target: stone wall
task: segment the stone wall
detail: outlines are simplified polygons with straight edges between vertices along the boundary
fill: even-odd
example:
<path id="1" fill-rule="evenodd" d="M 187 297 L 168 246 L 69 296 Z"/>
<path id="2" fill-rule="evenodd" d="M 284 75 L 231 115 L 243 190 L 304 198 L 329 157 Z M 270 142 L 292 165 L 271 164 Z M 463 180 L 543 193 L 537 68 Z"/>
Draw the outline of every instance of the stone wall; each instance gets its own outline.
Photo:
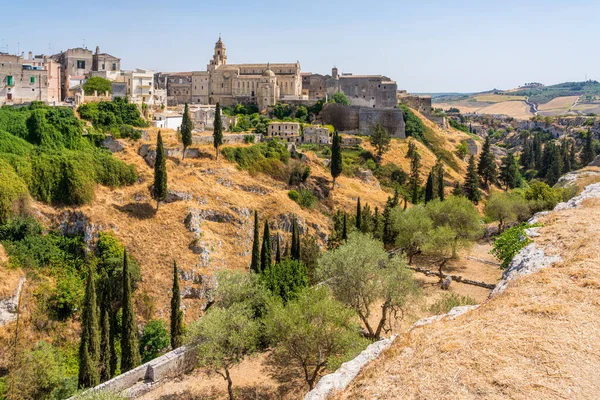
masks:
<path id="1" fill-rule="evenodd" d="M 245 137 L 248 136 L 254 136 L 254 142 L 256 143 L 261 141 L 264 135 L 260 134 L 251 134 L 247 133 L 235 134 L 223 133 L 223 144 L 244 143 Z M 194 135 L 192 139 L 193 144 L 213 144 L 213 135 Z"/>
<path id="2" fill-rule="evenodd" d="M 398 102 L 418 111 L 419 112 L 424 115 L 427 116 L 431 115 L 432 109 L 432 100 L 430 96 L 407 95 L 398 96 Z"/>
<path id="3" fill-rule="evenodd" d="M 324 124 L 329 124 L 334 126 L 334 128 L 340 132 L 356 134 L 370 135 L 373 126 L 378 123 L 387 129 L 392 137 L 401 138 L 405 138 L 405 126 L 401 109 L 393 108 L 387 109 L 383 109 L 355 106 L 346 106 L 338 104 L 326 104 L 323 108 L 321 115 Z"/>
<path id="4" fill-rule="evenodd" d="M 106 391 L 114 393 L 121 393 L 130 389 L 138 383 L 144 383 L 148 389 L 166 379 L 173 378 L 182 374 L 190 371 L 195 367 L 196 359 L 195 347 L 191 346 L 183 346 L 125 373 L 117 376 L 110 380 L 90 389 L 83 393 Z M 134 394 L 128 395 L 129 399 L 143 394 L 139 390 Z M 75 399 L 79 396 L 75 396 L 70 399 Z"/>

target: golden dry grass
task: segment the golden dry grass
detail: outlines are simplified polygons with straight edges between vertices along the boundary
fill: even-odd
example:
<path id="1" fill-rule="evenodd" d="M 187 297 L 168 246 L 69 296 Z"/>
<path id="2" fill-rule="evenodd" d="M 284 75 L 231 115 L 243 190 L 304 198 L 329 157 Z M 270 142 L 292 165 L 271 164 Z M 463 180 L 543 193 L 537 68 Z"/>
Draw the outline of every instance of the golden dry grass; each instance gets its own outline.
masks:
<path id="1" fill-rule="evenodd" d="M 585 201 L 580 208 L 560 211 L 543 219 L 542 236 L 535 241 L 553 247 L 552 253 L 560 254 L 564 261 L 552 267 L 522 278 L 511 284 L 505 293 L 487 302 L 480 308 L 452 321 L 445 321 L 414 330 L 404 335 L 379 359 L 369 365 L 339 398 L 350 399 L 560 399 L 568 398 L 596 399 L 600 390 L 600 382 L 597 378 L 600 365 L 600 352 L 597 347 L 600 340 L 600 256 L 597 250 L 600 246 L 600 227 L 594 222 L 600 220 L 600 200 Z"/>
<path id="2" fill-rule="evenodd" d="M 481 102 L 477 102 L 463 101 L 447 103 L 435 103 L 433 107 L 446 109 L 453 107 L 459 109 L 461 113 L 495 114 L 500 114 L 509 116 L 518 119 L 528 119 L 533 116 L 528 105 L 523 101 L 513 100 L 515 101 L 505 101 L 492 104 Z M 508 96 L 499 96 L 503 98 Z"/>
<path id="3" fill-rule="evenodd" d="M 0 299 L 4 298 L 8 298 L 14 296 L 17 290 L 18 284 L 20 280 L 24 275 L 22 271 L 19 269 L 8 268 L 9 259 L 3 246 L 0 243 L 0 275 L 3 279 L 0 279 Z"/>
<path id="4" fill-rule="evenodd" d="M 526 96 L 512 95 L 505 95 L 489 94 L 476 96 L 475 95 L 474 99 L 479 102 L 498 103 L 509 101 L 521 101 L 526 100 Z"/>
<path id="5" fill-rule="evenodd" d="M 541 111 L 555 111 L 557 112 L 562 111 L 566 113 L 579 97 L 580 96 L 564 96 L 562 97 L 558 97 L 553 99 L 547 103 L 539 105 L 538 110 Z"/>

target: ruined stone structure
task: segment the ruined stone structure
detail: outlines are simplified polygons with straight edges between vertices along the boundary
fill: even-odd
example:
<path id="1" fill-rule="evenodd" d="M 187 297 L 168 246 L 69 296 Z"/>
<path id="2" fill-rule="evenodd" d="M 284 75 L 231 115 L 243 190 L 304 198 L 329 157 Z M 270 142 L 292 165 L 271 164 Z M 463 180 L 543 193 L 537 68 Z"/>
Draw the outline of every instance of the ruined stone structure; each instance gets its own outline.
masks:
<path id="1" fill-rule="evenodd" d="M 330 132 L 327 128 L 316 126 L 310 126 L 303 129 L 303 143 L 330 144 L 332 137 Z"/>
<path id="2" fill-rule="evenodd" d="M 191 98 L 191 103 L 210 104 L 220 103 L 223 107 L 239 103 L 246 104 L 251 103 L 258 104 L 261 111 L 271 105 L 275 105 L 278 101 L 288 99 L 296 100 L 301 98 L 302 87 L 299 62 L 294 63 L 268 64 L 227 64 L 226 47 L 220 37 L 215 46 L 213 57 L 207 66 L 207 71 L 197 71 L 192 73 Z"/>
<path id="3" fill-rule="evenodd" d="M 334 67 L 331 75 L 325 75 L 306 73 L 302 75 L 302 93 L 307 96 L 311 101 L 329 98 L 337 92 L 343 92 L 348 98 L 352 105 L 375 108 L 391 108 L 396 106 L 397 102 L 397 84 L 389 78 L 381 75 L 354 75 L 349 73 L 345 73 L 340 75 L 338 69 Z"/>
<path id="4" fill-rule="evenodd" d="M 399 91 L 397 97 L 398 103 L 403 104 L 411 108 L 416 110 L 422 114 L 426 116 L 430 116 L 432 112 L 432 101 L 431 96 L 424 96 L 408 94 L 406 91 Z"/>
<path id="5" fill-rule="evenodd" d="M 388 130 L 391 136 L 397 138 L 405 138 L 405 125 L 403 117 L 402 110 L 397 108 L 383 109 L 374 109 L 369 107 L 351 106 L 345 106 L 338 104 L 326 104 L 323 108 L 321 115 L 323 123 L 333 125 L 338 132 L 366 135 L 370 135 L 374 125 L 378 123 Z"/>

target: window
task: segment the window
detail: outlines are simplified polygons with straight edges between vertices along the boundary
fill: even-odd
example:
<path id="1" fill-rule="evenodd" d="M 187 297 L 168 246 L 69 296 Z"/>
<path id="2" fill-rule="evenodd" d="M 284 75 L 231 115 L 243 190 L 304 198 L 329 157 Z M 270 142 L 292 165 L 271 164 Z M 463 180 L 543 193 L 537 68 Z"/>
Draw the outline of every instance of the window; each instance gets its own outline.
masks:
<path id="1" fill-rule="evenodd" d="M 113 63 L 112 66 L 112 70 L 115 71 L 116 71 L 117 68 L 116 63 Z"/>
<path id="2" fill-rule="evenodd" d="M 30 84 L 34 84 L 35 82 L 35 78 L 36 77 L 32 76 L 30 78 Z"/>
<path id="3" fill-rule="evenodd" d="M 77 60 L 77 69 L 85 69 L 85 60 Z"/>
<path id="4" fill-rule="evenodd" d="M 101 69 L 104 70 L 105 69 L 105 65 L 104 62 L 101 66 Z"/>

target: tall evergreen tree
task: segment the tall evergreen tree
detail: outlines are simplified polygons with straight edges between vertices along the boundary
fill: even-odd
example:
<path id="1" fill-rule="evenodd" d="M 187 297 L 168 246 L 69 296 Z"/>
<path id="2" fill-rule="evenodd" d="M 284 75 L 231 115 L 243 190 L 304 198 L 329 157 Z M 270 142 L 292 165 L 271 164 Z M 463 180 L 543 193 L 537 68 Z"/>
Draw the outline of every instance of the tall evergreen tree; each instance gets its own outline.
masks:
<path id="1" fill-rule="evenodd" d="M 560 148 L 561 158 L 562 156 L 563 173 L 570 172 L 572 169 L 570 161 L 570 143 L 567 139 L 566 137 L 565 137 L 562 142 Z"/>
<path id="2" fill-rule="evenodd" d="M 434 199 L 434 184 L 433 169 L 432 169 L 429 174 L 426 182 L 425 195 L 425 200 L 424 198 L 425 203 L 427 203 L 432 200 Z"/>
<path id="3" fill-rule="evenodd" d="M 254 216 L 254 231 L 253 242 L 251 263 L 250 267 L 250 271 L 256 273 L 260 273 L 260 237 L 259 220 L 257 211 L 255 209 Z"/>
<path id="4" fill-rule="evenodd" d="M 393 226 L 392 222 L 391 213 L 394 207 L 395 207 L 399 204 L 394 204 L 394 200 L 388 196 L 388 199 L 382 215 L 383 217 L 382 240 L 385 246 L 392 246 L 395 242 L 395 235 L 393 230 Z"/>
<path id="5" fill-rule="evenodd" d="M 539 170 L 541 168 L 542 164 L 542 159 L 543 155 L 542 150 L 542 142 L 539 133 L 535 133 L 533 141 L 532 149 L 533 151 L 533 164 L 535 168 Z"/>
<path id="6" fill-rule="evenodd" d="M 79 349 L 79 367 L 78 386 L 81 388 L 93 387 L 99 384 L 99 372 L 100 338 L 94 273 L 91 266 L 88 266 L 88 275 L 86 279 L 86 288 L 81 323 L 81 337 Z"/>
<path id="7" fill-rule="evenodd" d="M 218 161 L 219 153 L 219 149 L 222 144 L 223 140 L 223 126 L 222 122 L 220 104 L 217 102 L 215 110 L 215 116 L 213 126 L 213 145 L 215 149 L 216 153 L 216 158 Z"/>
<path id="8" fill-rule="evenodd" d="M 100 312 L 100 362 L 99 370 L 100 374 L 100 382 L 104 382 L 108 380 L 112 377 L 111 358 L 111 331 L 109 311 L 110 307 L 110 288 L 107 284 L 102 293 L 103 299 L 101 303 Z"/>
<path id="9" fill-rule="evenodd" d="M 525 137 L 523 146 L 523 150 L 521 154 L 520 161 L 521 166 L 526 170 L 532 169 L 534 155 L 533 154 L 533 142 L 527 137 Z"/>
<path id="10" fill-rule="evenodd" d="M 158 210 L 160 202 L 165 200 L 167 196 L 167 178 L 166 161 L 161 133 L 159 130 L 157 138 L 157 145 L 155 162 L 154 169 L 154 177 L 153 194 L 154 198 L 157 202 L 156 210 Z"/>
<path id="11" fill-rule="evenodd" d="M 110 376 L 111 378 L 116 375 L 117 369 L 119 362 L 119 355 L 117 351 L 116 343 L 117 319 L 117 313 L 114 309 L 109 316 L 110 322 L 109 340 L 110 346 Z M 111 290 L 111 297 L 113 292 Z"/>
<path id="12" fill-rule="evenodd" d="M 472 154 L 470 158 L 468 164 L 467 175 L 465 179 L 463 191 L 468 199 L 477 204 L 481 198 L 481 192 L 479 188 L 479 176 L 477 172 L 477 168 L 475 163 L 475 159 Z"/>
<path id="13" fill-rule="evenodd" d="M 337 131 L 335 131 L 333 137 L 331 151 L 332 151 L 331 156 L 331 174 L 333 182 L 332 185 L 332 191 L 335 187 L 335 181 L 337 177 L 341 174 L 343 165 L 342 160 L 341 139 Z"/>
<path id="14" fill-rule="evenodd" d="M 355 225 L 357 230 L 361 231 L 362 218 L 361 213 L 362 211 L 360 201 L 360 196 L 357 201 L 357 205 L 355 221 Z"/>
<path id="15" fill-rule="evenodd" d="M 580 155 L 582 166 L 586 166 L 594 160 L 596 155 L 595 150 L 593 144 L 593 135 L 589 129 L 585 137 L 584 147 Z"/>
<path id="16" fill-rule="evenodd" d="M 578 169 L 578 162 L 576 152 L 576 147 L 575 142 L 572 142 L 570 146 L 569 153 L 569 163 L 571 167 L 571 171 L 572 170 Z"/>
<path id="17" fill-rule="evenodd" d="M 436 170 L 437 186 L 437 194 L 441 202 L 445 200 L 445 196 L 444 169 L 442 162 L 438 162 L 438 166 Z"/>
<path id="18" fill-rule="evenodd" d="M 183 147 L 182 160 L 184 159 L 186 150 L 192 143 L 192 137 L 193 123 L 190 117 L 189 112 L 188 103 L 185 103 L 184 112 L 180 129 L 182 139 Z"/>
<path id="19" fill-rule="evenodd" d="M 556 146 L 553 142 L 547 142 L 543 148 L 542 158 L 542 162 L 540 164 L 537 168 L 538 172 L 538 176 L 545 178 L 547 175 L 551 165 L 554 155 L 554 150 Z"/>
<path id="20" fill-rule="evenodd" d="M 347 241 L 348 237 L 347 222 L 347 216 L 346 212 L 344 212 L 343 217 L 343 221 L 342 236 L 342 240 Z"/>
<path id="21" fill-rule="evenodd" d="M 122 317 L 121 348 L 121 373 L 127 372 L 141 364 L 141 359 L 139 351 L 138 338 L 138 334 L 133 307 L 133 302 L 131 296 L 130 274 L 128 265 L 127 253 L 125 249 L 124 253 L 122 274 L 123 276 L 123 295 L 122 300 L 123 304 Z"/>
<path id="22" fill-rule="evenodd" d="M 382 225 L 381 216 L 379 212 L 379 208 L 376 206 L 374 210 L 374 212 L 372 220 L 372 229 L 373 237 L 376 239 L 380 240 L 382 237 Z"/>
<path id="23" fill-rule="evenodd" d="M 417 148 L 415 142 L 411 139 L 410 141 L 409 139 L 407 152 L 404 158 L 408 158 L 410 159 L 412 158 L 415 151 L 417 151 Z"/>
<path id="24" fill-rule="evenodd" d="M 171 348 L 175 349 L 183 345 L 184 333 L 184 320 L 183 322 L 184 315 L 181 309 L 181 300 L 176 261 L 173 262 L 173 283 L 172 287 L 171 310 L 170 322 L 171 334 Z"/>
<path id="25" fill-rule="evenodd" d="M 500 179 L 505 186 L 505 190 L 506 190 L 520 186 L 522 178 L 516 161 L 512 153 L 508 152 L 506 156 L 502 160 L 502 164 L 500 170 Z"/>
<path id="26" fill-rule="evenodd" d="M 488 135 L 485 140 L 479 160 L 478 171 L 477 171 L 480 177 L 483 181 L 485 187 L 489 186 L 488 185 L 496 182 L 497 174 L 497 169 L 495 157 L 491 149 L 490 139 Z"/>
<path id="27" fill-rule="evenodd" d="M 276 264 L 277 264 L 281 263 L 282 257 L 281 258 L 280 241 L 279 234 L 277 234 L 276 237 L 277 241 L 276 242 L 276 255 L 275 260 Z"/>
<path id="28" fill-rule="evenodd" d="M 421 157 L 419 153 L 416 148 L 412 151 L 411 160 L 411 171 L 409 179 L 409 188 L 411 196 L 411 202 L 414 204 L 418 203 L 419 197 L 420 179 L 420 175 Z"/>
<path id="29" fill-rule="evenodd" d="M 362 220 L 361 223 L 361 232 L 366 233 L 370 233 L 372 232 L 373 218 L 369 204 L 367 202 L 363 208 L 361 215 Z"/>
<path id="30" fill-rule="evenodd" d="M 559 149 L 555 146 L 553 146 L 552 149 L 550 166 L 547 171 L 546 176 L 546 180 L 549 185 L 552 186 L 558 181 L 562 174 L 562 158 Z"/>
<path id="31" fill-rule="evenodd" d="M 265 272 L 272 264 L 272 258 L 271 241 L 270 230 L 268 220 L 265 220 L 264 225 L 263 239 L 261 251 L 261 273 Z"/>
<path id="32" fill-rule="evenodd" d="M 377 154 L 378 161 L 382 159 L 383 153 L 390 149 L 391 139 L 390 135 L 387 129 L 380 124 L 376 123 L 371 132 L 370 141 L 371 145 L 375 147 Z"/>
<path id="33" fill-rule="evenodd" d="M 293 221 L 292 234 L 291 259 L 301 261 L 301 241 L 299 227 L 296 217 Z"/>

